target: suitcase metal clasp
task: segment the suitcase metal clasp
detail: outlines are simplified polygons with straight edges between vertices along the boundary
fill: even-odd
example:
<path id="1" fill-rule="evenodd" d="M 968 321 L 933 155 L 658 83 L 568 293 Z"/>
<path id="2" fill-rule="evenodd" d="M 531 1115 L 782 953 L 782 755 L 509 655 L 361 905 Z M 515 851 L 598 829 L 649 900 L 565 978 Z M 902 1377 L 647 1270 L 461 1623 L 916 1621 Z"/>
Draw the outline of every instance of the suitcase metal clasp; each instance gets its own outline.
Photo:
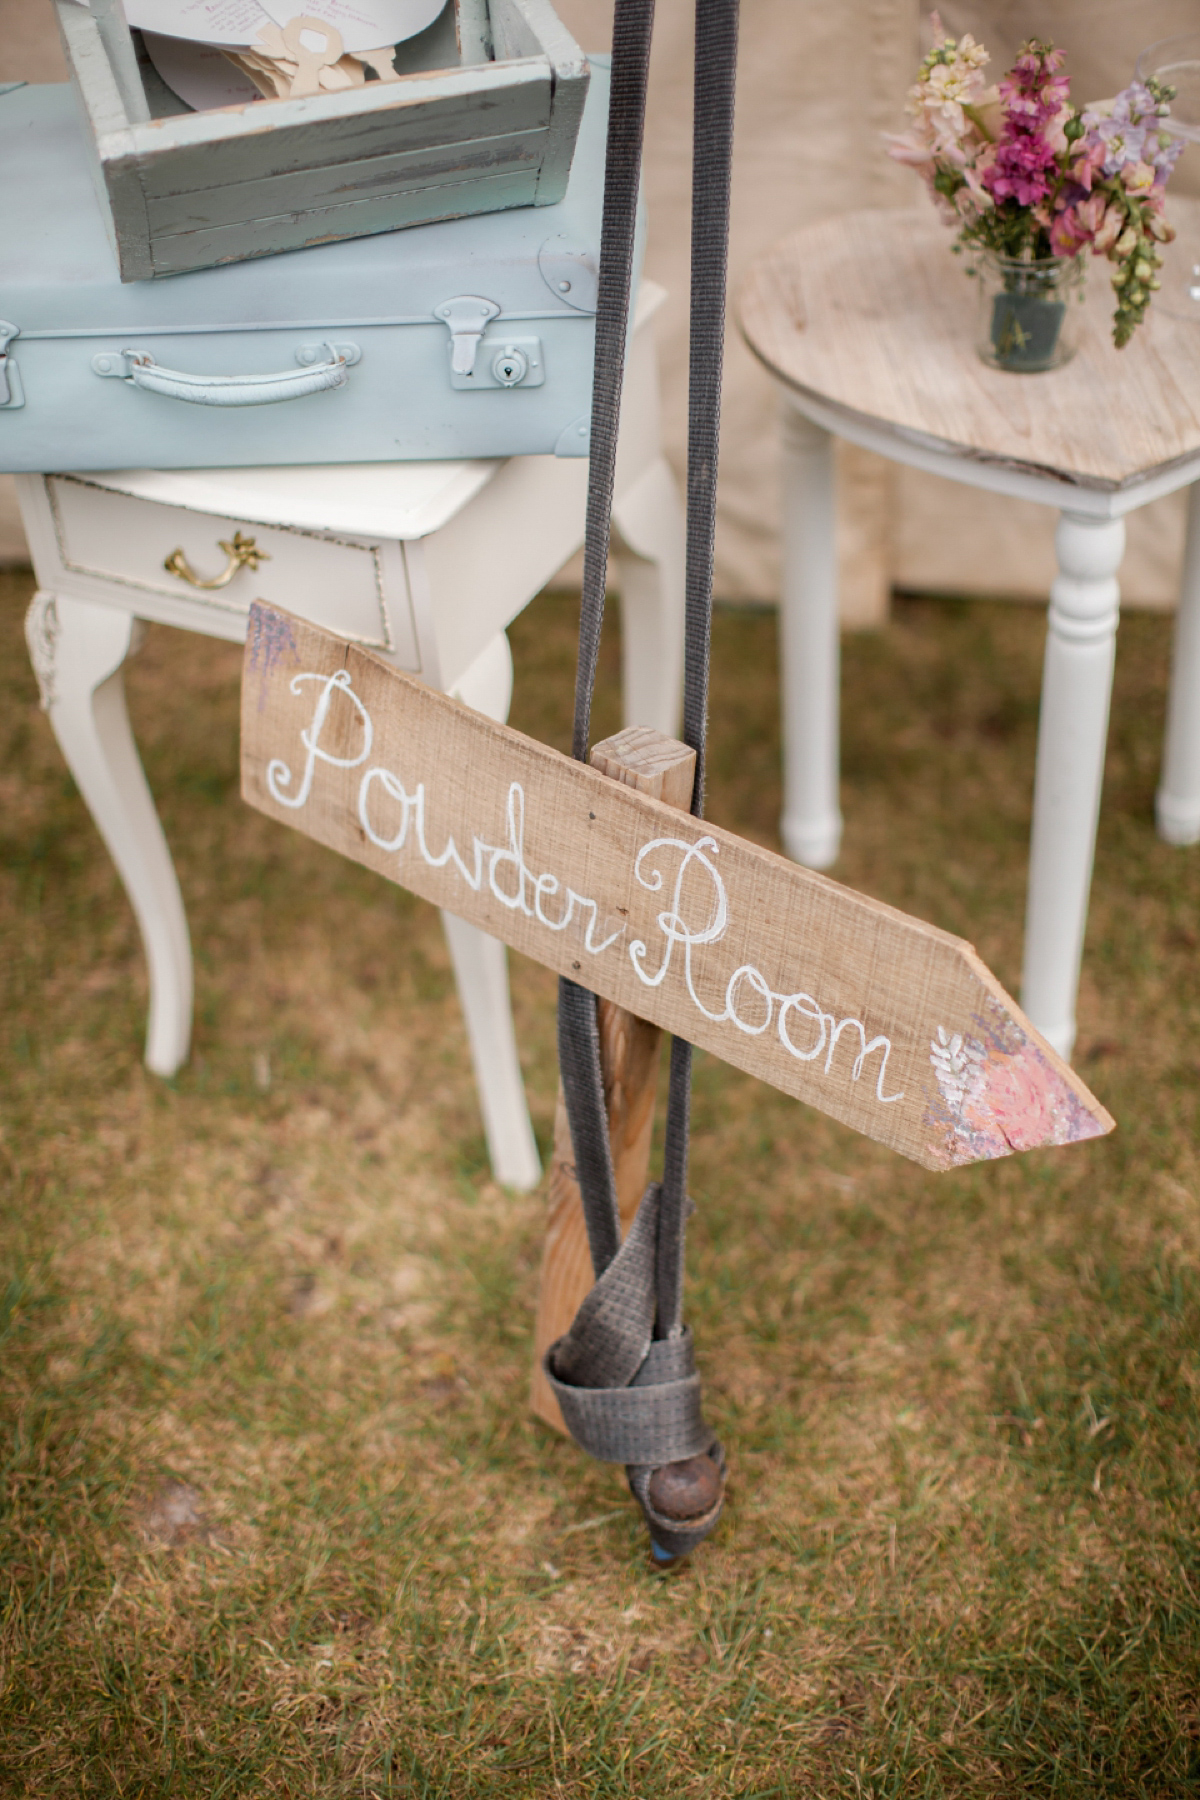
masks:
<path id="1" fill-rule="evenodd" d="M 560 302 L 574 310 L 585 313 L 595 313 L 598 305 L 598 266 L 594 251 L 582 240 L 560 232 L 548 237 L 540 248 L 538 255 L 539 270 L 546 284 Z"/>
<path id="2" fill-rule="evenodd" d="M 20 327 L 0 319 L 0 408 L 16 409 L 24 406 L 24 396 L 18 367 L 8 354 L 9 343 L 20 334 Z"/>
<path id="3" fill-rule="evenodd" d="M 434 309 L 434 314 L 448 326 L 451 334 L 451 370 L 453 374 L 469 377 L 474 376 L 476 355 L 485 326 L 502 311 L 499 305 L 479 296 L 461 295 L 443 302 Z"/>

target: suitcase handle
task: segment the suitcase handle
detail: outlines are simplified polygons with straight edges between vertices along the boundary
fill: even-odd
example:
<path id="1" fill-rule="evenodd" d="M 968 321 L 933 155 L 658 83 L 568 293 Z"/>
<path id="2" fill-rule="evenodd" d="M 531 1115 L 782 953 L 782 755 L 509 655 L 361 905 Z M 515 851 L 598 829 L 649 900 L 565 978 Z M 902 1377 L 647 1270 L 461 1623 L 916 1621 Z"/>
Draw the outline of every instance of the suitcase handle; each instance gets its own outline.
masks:
<path id="1" fill-rule="evenodd" d="M 159 366 L 147 352 L 128 348 L 118 352 L 101 353 L 92 359 L 92 369 L 99 376 L 120 378 L 143 390 L 195 404 L 214 406 L 251 406 L 298 398 L 324 390 L 340 388 L 347 384 L 349 366 L 361 358 L 357 344 L 332 344 L 327 342 L 318 346 L 304 345 L 296 354 L 302 368 L 263 375 L 218 376 L 184 373 Z M 317 363 L 314 358 L 325 351 L 327 360 Z"/>

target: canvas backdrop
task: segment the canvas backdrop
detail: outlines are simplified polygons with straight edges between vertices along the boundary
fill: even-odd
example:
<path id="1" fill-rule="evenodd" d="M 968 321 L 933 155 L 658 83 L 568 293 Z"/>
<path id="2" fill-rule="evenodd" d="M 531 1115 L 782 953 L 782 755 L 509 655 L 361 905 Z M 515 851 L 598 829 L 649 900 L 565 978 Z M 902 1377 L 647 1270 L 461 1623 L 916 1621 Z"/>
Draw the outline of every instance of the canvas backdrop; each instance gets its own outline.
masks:
<path id="1" fill-rule="evenodd" d="M 920 203 L 917 178 L 887 159 L 880 134 L 903 124 L 903 101 L 929 28 L 922 8 L 902 0 L 743 0 L 731 252 L 731 289 L 755 256 L 782 234 L 848 208 Z M 880 617 L 891 586 L 1044 598 L 1054 572 L 1051 512 L 989 496 L 843 448 L 839 448 L 839 557 L 846 622 L 868 623 Z M 689 0 L 658 0 L 644 176 L 650 217 L 646 270 L 670 293 L 659 324 L 668 448 L 678 470 L 683 467 L 686 408 L 688 229 L 690 187 L 692 6 Z M 769 381 L 731 327 L 728 344 L 717 556 L 717 593 L 730 601 L 774 601 L 779 590 L 778 407 Z M 999 74 L 1028 34 L 1051 38 L 1066 49 L 1074 94 L 1084 100 L 1106 97 L 1129 79 L 1139 50 L 1151 40 L 1196 26 L 1195 0 L 989 0 L 947 0 L 941 14 L 952 33 L 972 29 L 990 48 Z M 1122 584 L 1126 603 L 1165 606 L 1173 599 L 1182 544 L 1182 500 L 1177 496 L 1132 515 Z M 54 81 L 67 78 L 47 0 L 8 0 L 0 43 L 0 80 Z M 555 0 L 559 11 L 586 49 L 602 50 L 608 45 L 613 0 Z M 25 554 L 10 483 L 0 482 L 0 558 Z M 1186 151 L 1175 177 L 1180 190 L 1200 194 L 1200 146 Z"/>

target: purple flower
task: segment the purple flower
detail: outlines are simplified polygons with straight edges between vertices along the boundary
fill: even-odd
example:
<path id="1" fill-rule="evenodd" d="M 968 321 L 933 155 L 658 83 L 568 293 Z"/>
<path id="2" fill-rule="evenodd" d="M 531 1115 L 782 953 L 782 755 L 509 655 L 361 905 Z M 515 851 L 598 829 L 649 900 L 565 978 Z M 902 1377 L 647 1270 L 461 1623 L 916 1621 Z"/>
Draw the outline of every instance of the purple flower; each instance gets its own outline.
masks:
<path id="1" fill-rule="evenodd" d="M 1143 160 L 1147 132 L 1145 127 L 1117 117 L 1114 112 L 1113 118 L 1101 120 L 1096 127 L 1096 134 L 1106 147 L 1106 154 L 1102 169 L 1105 175 L 1115 175 L 1127 164 L 1135 164 Z"/>
<path id="2" fill-rule="evenodd" d="M 1113 101 L 1085 110 L 1081 118 L 1087 132 L 1084 144 L 1091 153 L 1094 146 L 1102 146 L 1104 155 L 1101 171 L 1105 176 L 1118 176 L 1145 163 L 1155 171 L 1155 186 L 1164 186 L 1184 146 L 1182 139 L 1171 140 L 1161 129 L 1159 104 L 1145 84 L 1134 82 L 1118 94 Z M 1140 187 L 1145 183 L 1139 174 L 1136 184 Z"/>
<path id="3" fill-rule="evenodd" d="M 1155 186 L 1160 188 L 1165 186 L 1174 168 L 1175 164 L 1185 148 L 1185 141 L 1181 138 L 1165 138 L 1165 134 L 1160 134 L 1157 146 L 1147 146 L 1147 159 L 1155 169 Z"/>

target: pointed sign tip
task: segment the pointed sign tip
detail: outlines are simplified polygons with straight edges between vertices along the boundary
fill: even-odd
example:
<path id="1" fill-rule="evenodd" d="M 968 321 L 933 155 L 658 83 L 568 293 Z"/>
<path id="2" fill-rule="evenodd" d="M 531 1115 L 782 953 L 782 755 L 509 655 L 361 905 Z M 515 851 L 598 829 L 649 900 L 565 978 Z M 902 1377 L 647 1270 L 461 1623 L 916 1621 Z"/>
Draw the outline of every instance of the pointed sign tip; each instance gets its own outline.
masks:
<path id="1" fill-rule="evenodd" d="M 1115 1128 L 1115 1121 L 1074 1072 L 1034 1030 L 1005 996 L 989 995 L 983 1012 L 975 1015 L 979 1036 L 952 1035 L 941 1029 L 931 1044 L 930 1061 L 937 1086 L 937 1096 L 924 1115 L 931 1134 L 927 1149 L 931 1166 L 944 1169 L 1042 1147 L 1062 1146 L 1104 1136 Z"/>

